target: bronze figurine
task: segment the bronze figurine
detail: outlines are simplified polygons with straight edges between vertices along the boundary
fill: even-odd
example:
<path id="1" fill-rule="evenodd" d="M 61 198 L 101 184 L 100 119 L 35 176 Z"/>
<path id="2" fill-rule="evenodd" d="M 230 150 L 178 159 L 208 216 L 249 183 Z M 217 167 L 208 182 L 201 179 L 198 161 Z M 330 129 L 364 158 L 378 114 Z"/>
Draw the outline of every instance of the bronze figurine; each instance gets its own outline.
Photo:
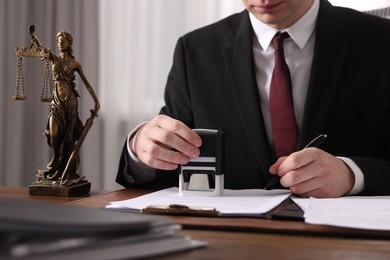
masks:
<path id="1" fill-rule="evenodd" d="M 56 39 L 60 53 L 57 55 L 48 48 L 42 45 L 38 38 L 34 33 L 35 28 L 33 25 L 29 27 L 31 42 L 30 47 L 24 48 L 16 47 L 16 54 L 18 57 L 18 64 L 17 87 L 14 99 L 18 100 L 22 100 L 26 98 L 20 91 L 24 92 L 21 57 L 40 57 L 45 63 L 44 78 L 42 83 L 41 98 L 42 102 L 50 102 L 50 109 L 45 134 L 48 145 L 52 148 L 53 157 L 45 169 L 36 171 L 36 180 L 29 188 L 31 194 L 69 196 L 80 195 L 89 193 L 90 189 L 90 183 L 83 177 L 78 174 L 80 148 L 88 132 L 91 127 L 100 107 L 100 104 L 93 88 L 87 79 L 80 64 L 74 57 L 72 48 L 73 38 L 70 33 L 63 31 L 57 34 Z M 92 98 L 95 104 L 95 108 L 90 110 L 91 115 L 86 121 L 84 126 L 79 117 L 78 106 L 78 97 L 80 97 L 74 81 L 76 72 L 78 73 Z M 50 72 L 49 63 L 51 66 L 51 71 L 53 83 L 52 90 L 50 87 Z M 51 96 L 47 96 L 48 92 L 51 92 Z"/>

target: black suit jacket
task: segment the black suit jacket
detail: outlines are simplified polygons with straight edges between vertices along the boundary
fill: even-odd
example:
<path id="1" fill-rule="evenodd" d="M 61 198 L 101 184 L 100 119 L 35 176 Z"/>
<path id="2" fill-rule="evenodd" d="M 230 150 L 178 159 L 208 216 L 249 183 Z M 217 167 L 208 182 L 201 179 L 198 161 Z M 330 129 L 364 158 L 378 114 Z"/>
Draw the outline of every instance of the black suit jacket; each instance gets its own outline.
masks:
<path id="1" fill-rule="evenodd" d="M 351 158 L 363 171 L 365 178 L 365 187 L 364 194 L 390 194 L 390 21 L 348 9 L 331 6 L 327 1 L 321 0 L 316 29 L 316 38 L 314 55 L 302 126 L 299 137 L 297 149 L 301 149 L 312 139 L 323 132 L 329 136 L 321 148 L 334 155 Z M 221 129 L 226 133 L 227 143 L 227 162 L 225 176 L 225 188 L 235 189 L 248 188 L 262 188 L 272 176 L 268 171 L 269 167 L 275 160 L 267 138 L 262 115 L 255 73 L 252 45 L 253 33 L 247 10 L 218 22 L 192 32 L 180 38 L 175 49 L 174 62 L 167 81 L 165 96 L 166 105 L 162 108 L 161 113 L 179 119 L 192 128 L 202 128 Z M 117 182 L 127 187 L 157 186 L 161 187 L 177 185 L 177 175 L 161 171 L 156 171 L 131 161 L 124 146 L 119 166 Z"/>

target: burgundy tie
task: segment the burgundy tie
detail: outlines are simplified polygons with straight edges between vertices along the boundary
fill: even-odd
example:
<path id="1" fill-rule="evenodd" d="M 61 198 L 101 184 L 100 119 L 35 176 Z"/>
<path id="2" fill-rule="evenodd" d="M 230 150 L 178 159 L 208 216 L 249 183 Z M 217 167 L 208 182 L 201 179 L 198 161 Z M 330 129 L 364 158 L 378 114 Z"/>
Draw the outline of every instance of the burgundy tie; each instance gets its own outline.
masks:
<path id="1" fill-rule="evenodd" d="M 270 89 L 270 112 L 273 138 L 274 140 L 274 150 L 278 158 L 282 156 L 286 156 L 295 151 L 298 137 L 298 130 L 295 118 L 292 94 L 292 87 L 289 69 L 285 60 L 283 48 L 283 40 L 290 36 L 286 33 L 277 33 L 273 39 L 272 43 L 275 50 L 275 65 L 272 77 Z"/>

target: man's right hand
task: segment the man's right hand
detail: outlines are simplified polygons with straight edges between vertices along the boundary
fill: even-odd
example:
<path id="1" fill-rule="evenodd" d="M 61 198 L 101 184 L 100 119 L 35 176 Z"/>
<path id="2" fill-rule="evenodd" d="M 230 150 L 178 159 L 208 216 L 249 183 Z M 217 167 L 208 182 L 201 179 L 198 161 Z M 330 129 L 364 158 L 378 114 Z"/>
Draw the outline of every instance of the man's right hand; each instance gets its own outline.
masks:
<path id="1" fill-rule="evenodd" d="M 191 129 L 182 122 L 165 115 L 158 115 L 139 129 L 135 135 L 130 140 L 130 147 L 137 157 L 145 164 L 153 168 L 165 170 L 174 170 L 181 164 L 187 164 L 191 158 L 197 158 L 200 154 L 199 146 L 201 146 L 202 142 L 201 138 Z"/>

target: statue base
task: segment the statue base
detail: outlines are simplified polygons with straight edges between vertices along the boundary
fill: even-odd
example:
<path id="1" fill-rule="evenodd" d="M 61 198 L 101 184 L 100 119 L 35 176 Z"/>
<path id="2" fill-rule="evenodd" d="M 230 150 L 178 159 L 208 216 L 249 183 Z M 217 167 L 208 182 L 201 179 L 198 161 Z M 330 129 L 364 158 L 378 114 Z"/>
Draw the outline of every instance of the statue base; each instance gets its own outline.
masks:
<path id="1" fill-rule="evenodd" d="M 35 183 L 29 186 L 29 194 L 32 195 L 58 196 L 69 197 L 75 197 L 79 196 L 88 195 L 90 191 L 91 187 L 91 183 L 89 182 L 83 182 L 83 183 L 71 185 L 72 186 L 58 185 L 53 185 L 37 184 Z"/>

